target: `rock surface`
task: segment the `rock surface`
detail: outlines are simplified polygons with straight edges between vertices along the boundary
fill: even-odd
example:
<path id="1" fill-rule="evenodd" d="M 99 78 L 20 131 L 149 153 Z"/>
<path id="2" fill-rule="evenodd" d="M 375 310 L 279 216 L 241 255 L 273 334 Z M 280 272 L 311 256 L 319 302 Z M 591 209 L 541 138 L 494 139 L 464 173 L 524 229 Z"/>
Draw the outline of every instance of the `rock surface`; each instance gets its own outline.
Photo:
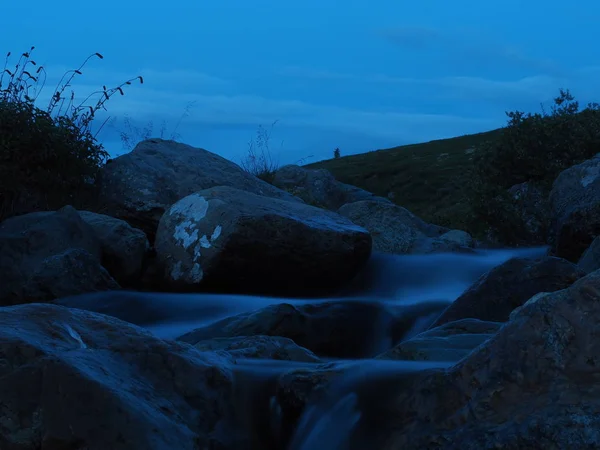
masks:
<path id="1" fill-rule="evenodd" d="M 586 273 L 574 264 L 560 258 L 552 257 L 545 257 L 538 260 L 523 258 L 513 258 L 481 276 L 478 281 L 449 306 L 433 324 L 431 329 L 447 323 L 466 318 L 473 318 L 485 321 L 498 322 L 503 322 L 507 321 L 511 312 L 539 292 L 551 292 L 566 288 Z"/>
<path id="2" fill-rule="evenodd" d="M 64 295 L 71 295 L 98 290 L 118 289 L 119 285 L 108 273 L 101 264 L 102 246 L 93 229 L 82 219 L 74 208 L 67 206 L 55 212 L 36 212 L 10 218 L 0 223 L 0 305 L 11 305 L 35 302 L 47 302 Z"/>
<path id="3" fill-rule="evenodd" d="M 381 352 L 380 346 L 382 342 L 389 345 L 393 324 L 393 315 L 379 305 L 374 303 L 346 302 L 328 302 L 295 306 L 284 303 L 270 306 L 248 313 L 244 313 L 218 321 L 210 325 L 196 329 L 177 339 L 194 345 L 203 340 L 218 338 L 265 335 L 289 338 L 298 345 L 310 350 L 319 356 L 346 358 L 366 357 L 375 355 Z"/>
<path id="4" fill-rule="evenodd" d="M 193 346 L 202 351 L 223 351 L 235 358 L 249 358 L 294 361 L 316 363 L 322 362 L 319 358 L 310 351 L 297 345 L 290 339 L 282 337 L 274 336 L 254 335 L 256 336 L 245 336 L 226 338 L 215 338 L 198 342 Z"/>
<path id="5" fill-rule="evenodd" d="M 387 203 L 371 200 L 365 200 L 343 205 L 337 212 L 348 218 L 354 223 L 363 227 L 370 232 L 373 240 L 373 250 L 382 252 L 402 254 L 419 252 L 419 247 L 425 246 L 433 238 L 438 238 L 448 231 L 448 229 L 426 223 L 406 209 L 391 203 Z"/>
<path id="6" fill-rule="evenodd" d="M 160 340 L 139 328 L 106 316 L 53 305 L 32 304 L 0 308 L 0 392 L 0 448 L 9 450 L 60 449 L 119 450 L 147 450 L 216 448 L 223 449 L 247 448 L 238 431 L 231 428 L 228 422 L 233 416 L 232 378 L 227 359 L 210 353 L 201 353 L 188 345 Z"/>
<path id="7" fill-rule="evenodd" d="M 81 217 L 93 230 L 101 245 L 102 265 L 118 283 L 125 286 L 137 282 L 141 277 L 145 259 L 150 249 L 150 245 L 146 236 L 141 230 L 131 227 L 127 222 L 103 214 L 99 214 L 88 211 L 78 211 Z"/>
<path id="8" fill-rule="evenodd" d="M 275 186 L 292 194 L 302 199 L 308 204 L 334 211 L 338 210 L 342 205 L 362 200 L 370 200 L 387 203 L 390 203 L 388 199 L 376 196 L 370 192 L 364 190 L 354 186 L 342 183 L 336 180 L 330 172 L 324 169 L 309 169 L 295 165 L 286 165 L 277 170 L 274 177 L 273 182 Z"/>
<path id="9" fill-rule="evenodd" d="M 374 405 L 365 417 L 379 417 L 378 426 L 382 450 L 423 448 L 476 450 L 540 448 L 559 449 L 598 448 L 600 443 L 600 393 L 597 388 L 600 355 L 600 272 L 595 272 L 575 282 L 570 288 L 538 296 L 513 313 L 510 322 L 503 326 L 498 333 L 456 365 L 445 371 L 436 370 L 428 375 L 415 378 L 409 386 L 405 386 L 386 403 Z"/>
<path id="10" fill-rule="evenodd" d="M 158 228 L 155 245 L 159 264 L 164 270 L 165 283 L 172 289 L 189 290 L 206 289 L 211 291 L 252 293 L 285 296 L 316 296 L 337 289 L 354 276 L 367 261 L 371 252 L 371 238 L 368 232 L 345 218 L 334 213 L 300 203 L 264 197 L 229 187 L 221 186 L 197 192 L 178 201 L 163 215 Z"/>
<path id="11" fill-rule="evenodd" d="M 577 262 L 583 253 L 590 245 L 595 237 L 600 234 L 600 154 L 593 158 L 563 171 L 554 182 L 549 198 L 552 214 L 552 228 L 551 239 L 555 255 L 564 258 L 573 262 Z"/>
<path id="12" fill-rule="evenodd" d="M 585 251 L 580 259 L 577 264 L 585 273 L 590 273 L 596 270 L 600 269 L 600 237 L 596 237 L 592 242 L 589 248 Z"/>
<path id="13" fill-rule="evenodd" d="M 234 163 L 209 151 L 173 141 L 164 140 L 155 138 L 142 141 L 130 152 L 113 159 L 103 169 L 101 179 L 101 201 L 108 215 L 125 220 L 133 226 L 144 231 L 152 243 L 160 219 L 165 210 L 179 200 L 195 192 L 216 186 L 229 186 L 259 195 L 301 202 L 299 199 L 251 175 Z"/>
<path id="14" fill-rule="evenodd" d="M 455 322 L 450 322 L 435 328 L 428 330 L 400 343 L 390 350 L 376 357 L 380 359 L 435 361 L 445 361 L 456 362 L 468 355 L 474 349 L 492 337 L 501 327 L 503 323 L 495 322 L 486 322 L 475 319 L 463 319 Z"/>

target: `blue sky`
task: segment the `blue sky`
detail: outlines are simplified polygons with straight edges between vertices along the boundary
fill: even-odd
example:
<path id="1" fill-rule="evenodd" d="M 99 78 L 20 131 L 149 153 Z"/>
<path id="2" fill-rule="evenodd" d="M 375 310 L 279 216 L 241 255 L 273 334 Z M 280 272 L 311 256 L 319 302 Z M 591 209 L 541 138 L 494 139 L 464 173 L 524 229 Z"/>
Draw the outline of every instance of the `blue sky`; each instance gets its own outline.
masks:
<path id="1" fill-rule="evenodd" d="M 91 53 L 101 52 L 104 60 L 92 59 L 72 86 L 80 99 L 104 85 L 113 86 L 141 74 L 146 83 L 127 87 L 125 97 L 115 96 L 105 105 L 114 121 L 97 135 L 113 156 L 125 152 L 118 136 L 125 114 L 140 128 L 153 120 L 156 136 L 164 119 L 170 135 L 188 104 L 192 105 L 177 129 L 181 141 L 213 151 L 239 163 L 258 125 L 268 126 L 277 119 L 271 138 L 271 152 L 281 164 L 330 158 L 335 147 L 346 154 L 488 130 L 505 124 L 505 110 L 539 111 L 539 105 L 552 99 L 561 87 L 569 88 L 580 102 L 600 101 L 600 2 L 589 0 L 568 3 L 552 0 L 540 1 L 422 0 L 418 2 L 310 0 L 299 2 L 267 0 L 172 0 L 168 2 L 104 0 L 100 2 L 59 0 L 52 2 L 8 2 L 2 6 L 4 17 L 0 52 L 20 53 L 35 45 L 34 59 L 48 70 L 48 85 L 40 97 L 42 107 L 65 70 L 75 68 Z"/>

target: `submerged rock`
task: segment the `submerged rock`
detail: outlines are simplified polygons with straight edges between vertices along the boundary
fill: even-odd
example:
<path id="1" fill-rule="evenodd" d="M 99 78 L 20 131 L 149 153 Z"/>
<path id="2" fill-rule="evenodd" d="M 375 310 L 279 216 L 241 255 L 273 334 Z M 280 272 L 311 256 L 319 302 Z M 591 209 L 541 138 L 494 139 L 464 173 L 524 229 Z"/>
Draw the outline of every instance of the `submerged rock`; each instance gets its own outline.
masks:
<path id="1" fill-rule="evenodd" d="M 248 358 L 261 359 L 282 360 L 303 362 L 318 363 L 322 361 L 310 351 L 297 345 L 290 339 L 278 336 L 274 336 L 254 335 L 256 336 L 245 336 L 222 338 L 214 338 L 198 342 L 193 346 L 202 351 L 223 351 L 235 358 Z"/>
<path id="2" fill-rule="evenodd" d="M 501 327 L 503 323 L 482 321 L 475 319 L 463 319 L 454 322 L 450 322 L 435 328 L 430 329 L 400 343 L 390 350 L 377 357 L 379 359 L 434 361 L 444 361 L 457 362 L 469 354 L 477 347 L 492 337 Z"/>
<path id="3" fill-rule="evenodd" d="M 279 336 L 291 339 L 300 346 L 310 350 L 320 356 L 347 358 L 366 357 L 375 355 L 381 352 L 381 344 L 389 347 L 393 325 L 394 316 L 379 304 L 371 303 L 350 302 L 346 301 L 299 305 L 295 306 L 283 303 L 227 318 L 189 332 L 177 339 L 194 345 L 201 341 L 216 338 L 265 335 L 270 336 Z"/>

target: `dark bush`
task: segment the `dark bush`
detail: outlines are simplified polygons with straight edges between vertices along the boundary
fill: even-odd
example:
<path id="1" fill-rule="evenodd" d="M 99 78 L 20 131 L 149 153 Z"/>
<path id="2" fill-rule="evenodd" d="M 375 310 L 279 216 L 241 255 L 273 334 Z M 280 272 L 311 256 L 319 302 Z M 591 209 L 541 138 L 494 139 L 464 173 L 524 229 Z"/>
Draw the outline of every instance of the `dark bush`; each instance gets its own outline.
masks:
<path id="1" fill-rule="evenodd" d="M 510 187 L 522 183 L 527 182 L 548 193 L 554 180 L 561 171 L 593 156 L 600 151 L 600 108 L 598 104 L 590 104 L 582 110 L 569 91 L 561 89 L 550 112 L 527 114 L 519 111 L 507 112 L 508 124 L 496 140 L 487 142 L 477 148 L 471 179 L 470 192 L 472 209 L 476 220 L 482 223 L 504 244 L 515 244 L 526 243 L 529 238 L 519 207 L 507 192 Z"/>
<path id="2" fill-rule="evenodd" d="M 8 68 L 8 52 L 4 69 L 0 75 L 0 220 L 15 215 L 40 210 L 56 209 L 68 204 L 81 208 L 91 207 L 95 201 L 95 187 L 100 168 L 109 155 L 92 133 L 90 127 L 97 111 L 104 108 L 104 104 L 116 91 L 123 95 L 122 87 L 138 79 L 143 82 L 141 77 L 134 78 L 113 89 L 104 88 L 87 97 L 84 102 L 97 93 L 100 97 L 95 106 L 74 105 L 74 92 L 67 99 L 63 94 L 75 75 L 82 74 L 81 70 L 87 61 L 94 56 L 102 59 L 102 55 L 96 53 L 87 58 L 78 69 L 67 72 L 61 80 L 45 110 L 34 105 L 45 80 L 45 70 L 31 59 L 31 51 L 22 54 L 13 70 Z"/>

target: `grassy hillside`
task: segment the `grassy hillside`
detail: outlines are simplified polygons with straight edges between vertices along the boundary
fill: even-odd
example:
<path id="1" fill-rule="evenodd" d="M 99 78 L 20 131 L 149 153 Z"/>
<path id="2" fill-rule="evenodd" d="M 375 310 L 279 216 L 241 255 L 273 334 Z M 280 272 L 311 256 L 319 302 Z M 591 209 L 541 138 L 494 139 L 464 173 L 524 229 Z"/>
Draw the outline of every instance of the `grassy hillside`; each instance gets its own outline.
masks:
<path id="1" fill-rule="evenodd" d="M 465 229 L 472 228 L 466 223 L 470 210 L 465 199 L 463 188 L 468 176 L 467 168 L 471 167 L 474 147 L 484 141 L 495 139 L 500 134 L 501 128 L 487 132 L 428 142 L 385 149 L 323 161 L 307 165 L 306 167 L 328 169 L 339 180 L 362 188 L 384 197 L 391 193 L 393 202 L 405 207 L 425 220 L 434 223 L 454 228 Z"/>

